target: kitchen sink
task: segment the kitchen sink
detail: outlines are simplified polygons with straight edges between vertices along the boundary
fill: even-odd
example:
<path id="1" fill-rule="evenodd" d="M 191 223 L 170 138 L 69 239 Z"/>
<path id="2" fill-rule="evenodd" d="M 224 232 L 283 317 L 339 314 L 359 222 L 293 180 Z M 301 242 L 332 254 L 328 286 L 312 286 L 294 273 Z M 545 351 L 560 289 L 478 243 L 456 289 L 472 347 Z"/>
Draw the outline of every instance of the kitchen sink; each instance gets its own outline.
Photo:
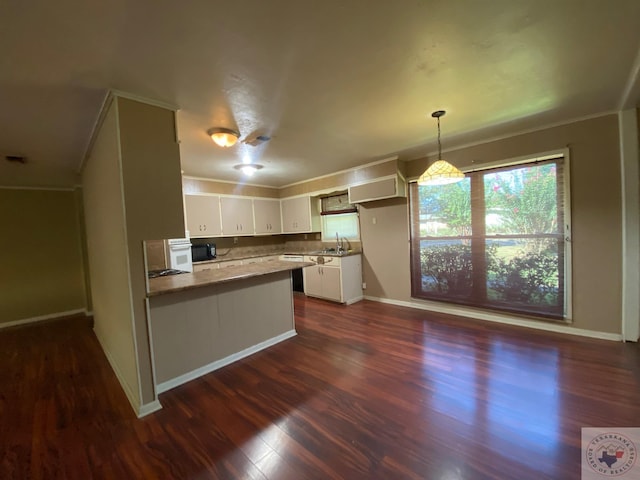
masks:
<path id="1" fill-rule="evenodd" d="M 335 249 L 331 248 L 330 249 L 326 249 L 309 252 L 310 255 L 325 255 L 342 256 L 347 255 L 349 252 L 345 250 L 339 252 Z"/>

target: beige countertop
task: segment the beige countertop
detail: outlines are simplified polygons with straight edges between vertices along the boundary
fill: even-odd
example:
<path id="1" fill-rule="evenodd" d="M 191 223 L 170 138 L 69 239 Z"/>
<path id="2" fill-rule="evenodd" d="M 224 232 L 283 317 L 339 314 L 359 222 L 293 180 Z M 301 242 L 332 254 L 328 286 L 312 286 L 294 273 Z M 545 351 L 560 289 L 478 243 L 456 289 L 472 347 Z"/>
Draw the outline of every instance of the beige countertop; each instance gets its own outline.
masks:
<path id="1" fill-rule="evenodd" d="M 295 262 L 275 260 L 274 261 L 264 262 L 245 265 L 238 265 L 222 269 L 218 269 L 153 278 L 148 280 L 148 297 L 181 291 L 211 285 L 241 280 L 253 277 L 310 266 L 314 264 L 307 262 Z"/>

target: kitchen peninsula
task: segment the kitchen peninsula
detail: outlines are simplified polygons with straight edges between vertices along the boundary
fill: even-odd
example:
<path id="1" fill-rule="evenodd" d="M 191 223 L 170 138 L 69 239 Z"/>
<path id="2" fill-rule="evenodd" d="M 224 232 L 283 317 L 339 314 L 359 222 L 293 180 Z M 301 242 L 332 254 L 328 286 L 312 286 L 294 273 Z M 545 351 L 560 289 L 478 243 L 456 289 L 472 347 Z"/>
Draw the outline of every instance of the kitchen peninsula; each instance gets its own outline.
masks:
<path id="1" fill-rule="evenodd" d="M 149 279 L 147 297 L 150 334 L 157 392 L 161 393 L 291 337 L 295 335 L 291 270 L 311 265 L 307 262 L 272 261 Z"/>

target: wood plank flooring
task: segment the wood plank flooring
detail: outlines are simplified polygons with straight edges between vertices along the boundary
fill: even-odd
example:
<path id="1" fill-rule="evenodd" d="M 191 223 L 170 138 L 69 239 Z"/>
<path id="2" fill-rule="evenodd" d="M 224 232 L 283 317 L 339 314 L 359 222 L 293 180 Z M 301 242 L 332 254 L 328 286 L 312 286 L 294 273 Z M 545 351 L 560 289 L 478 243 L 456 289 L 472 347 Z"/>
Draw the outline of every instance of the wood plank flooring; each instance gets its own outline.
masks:
<path id="1" fill-rule="evenodd" d="M 74 318 L 0 331 L 0 479 L 384 479 L 501 480 L 580 479 L 580 428 L 584 426 L 640 427 L 640 353 L 637 345 L 586 339 L 480 322 L 365 301 L 347 307 L 295 295 L 298 336 L 159 396 L 164 409 L 141 419 L 136 419 L 85 318 Z"/>

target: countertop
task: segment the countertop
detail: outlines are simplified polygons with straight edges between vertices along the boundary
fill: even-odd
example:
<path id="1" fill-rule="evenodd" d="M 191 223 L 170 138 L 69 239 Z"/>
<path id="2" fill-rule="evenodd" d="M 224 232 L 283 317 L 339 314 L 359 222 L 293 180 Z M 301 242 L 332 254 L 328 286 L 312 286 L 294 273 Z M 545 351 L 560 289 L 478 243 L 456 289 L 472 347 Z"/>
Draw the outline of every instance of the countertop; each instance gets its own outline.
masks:
<path id="1" fill-rule="evenodd" d="M 148 297 L 171 293 L 204 286 L 236 281 L 258 276 L 305 267 L 314 265 L 309 262 L 297 262 L 274 260 L 273 261 L 263 262 L 246 265 L 238 265 L 222 269 L 218 269 L 153 278 L 148 280 Z"/>

